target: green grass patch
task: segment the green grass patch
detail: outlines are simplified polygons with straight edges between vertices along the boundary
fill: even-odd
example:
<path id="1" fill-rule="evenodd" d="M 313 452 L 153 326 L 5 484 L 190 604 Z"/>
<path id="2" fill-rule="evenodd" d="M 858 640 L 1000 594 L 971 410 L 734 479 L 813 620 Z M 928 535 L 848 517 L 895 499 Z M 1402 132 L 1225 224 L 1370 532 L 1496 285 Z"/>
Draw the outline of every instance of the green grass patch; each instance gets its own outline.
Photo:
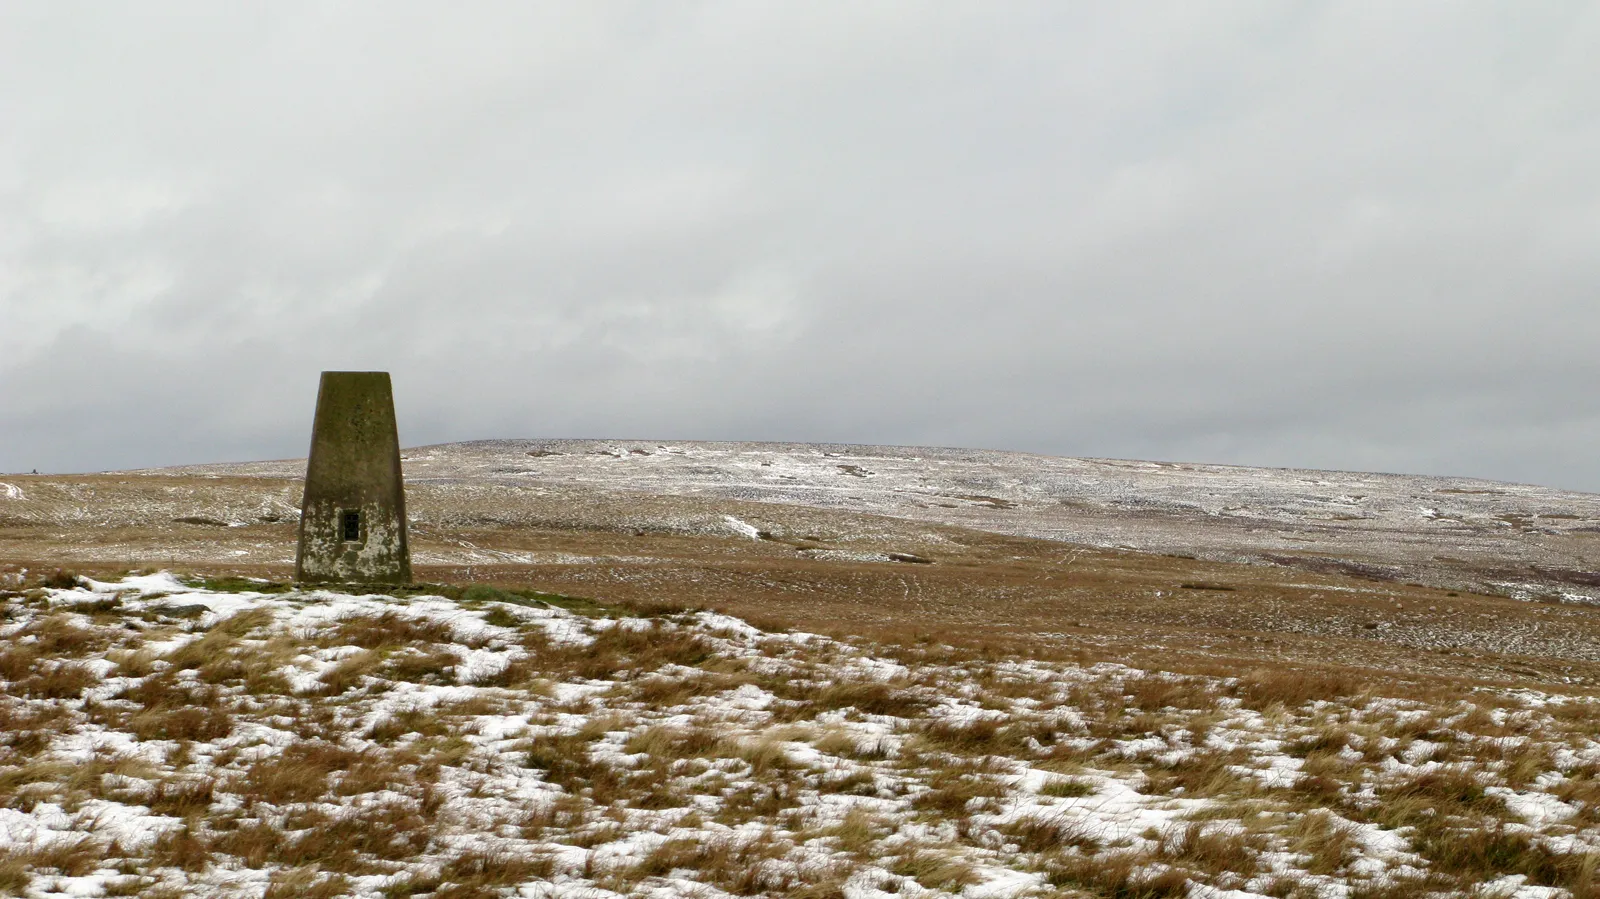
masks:
<path id="1" fill-rule="evenodd" d="M 628 617 L 629 613 L 623 609 L 601 603 L 591 599 L 544 592 L 527 588 L 499 587 L 481 584 L 476 584 L 463 588 L 443 585 L 441 594 L 467 605 L 474 605 L 492 602 L 535 608 L 559 608 L 587 617 Z"/>
<path id="2" fill-rule="evenodd" d="M 1078 798 L 1093 795 L 1096 791 L 1095 785 L 1081 781 L 1066 779 L 1053 779 L 1044 783 L 1039 791 L 1040 795 L 1062 798 Z"/>
<path id="3" fill-rule="evenodd" d="M 215 578 L 187 578 L 182 581 L 189 586 L 203 589 L 214 592 L 233 593 L 251 593 L 278 594 L 291 592 L 296 588 L 291 584 L 241 577 L 217 577 Z"/>

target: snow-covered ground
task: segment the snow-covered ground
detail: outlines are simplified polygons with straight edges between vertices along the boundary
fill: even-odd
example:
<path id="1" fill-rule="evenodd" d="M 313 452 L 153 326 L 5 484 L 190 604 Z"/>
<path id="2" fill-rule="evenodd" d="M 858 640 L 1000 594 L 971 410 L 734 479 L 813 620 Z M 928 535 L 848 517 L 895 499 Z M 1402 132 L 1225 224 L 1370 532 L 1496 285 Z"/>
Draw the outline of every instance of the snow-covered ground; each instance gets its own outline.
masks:
<path id="1" fill-rule="evenodd" d="M 0 642 L 0 894 L 318 896 L 924 896 L 1248 896 L 1591 895 L 1600 858 L 1600 757 L 1594 701 L 1526 692 L 1384 696 L 1336 678 L 1281 671 L 1243 671 L 1238 678 L 1175 677 L 1114 665 L 997 657 L 926 642 L 909 649 L 764 630 L 709 612 L 639 614 L 478 588 L 449 596 L 218 589 L 160 574 L 5 594 Z"/>

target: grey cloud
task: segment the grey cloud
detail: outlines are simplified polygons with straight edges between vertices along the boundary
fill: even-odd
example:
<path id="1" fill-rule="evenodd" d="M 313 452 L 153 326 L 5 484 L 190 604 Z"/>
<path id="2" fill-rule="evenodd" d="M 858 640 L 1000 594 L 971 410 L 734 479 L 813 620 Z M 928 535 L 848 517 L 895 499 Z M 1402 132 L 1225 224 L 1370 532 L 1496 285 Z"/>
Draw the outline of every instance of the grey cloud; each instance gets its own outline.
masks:
<path id="1" fill-rule="evenodd" d="M 1600 255 L 1600 14 L 1589 4 L 1156 3 L 1131 5 L 1013 4 L 486 3 L 17 5 L 0 32 L 0 434 L 0 469 L 78 470 L 302 454 L 319 369 L 393 370 L 405 443 L 511 436 L 640 436 L 953 444 L 1096 455 L 1478 475 L 1600 490 L 1595 352 Z"/>

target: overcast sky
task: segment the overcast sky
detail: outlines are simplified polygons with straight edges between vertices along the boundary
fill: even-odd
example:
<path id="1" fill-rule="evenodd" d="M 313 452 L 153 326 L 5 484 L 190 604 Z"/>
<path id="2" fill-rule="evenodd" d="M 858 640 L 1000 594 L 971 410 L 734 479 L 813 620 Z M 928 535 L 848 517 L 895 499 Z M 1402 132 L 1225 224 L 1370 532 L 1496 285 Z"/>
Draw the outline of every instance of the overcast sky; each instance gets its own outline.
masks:
<path id="1" fill-rule="evenodd" d="M 0 471 L 64 471 L 303 456 L 321 369 L 391 370 L 404 445 L 496 437 L 620 437 L 934 444 L 1118 457 L 1470 475 L 1600 491 L 1600 4 L 1539 2 L 837 2 L 74 3 L 53 0 L 0 5 Z"/>

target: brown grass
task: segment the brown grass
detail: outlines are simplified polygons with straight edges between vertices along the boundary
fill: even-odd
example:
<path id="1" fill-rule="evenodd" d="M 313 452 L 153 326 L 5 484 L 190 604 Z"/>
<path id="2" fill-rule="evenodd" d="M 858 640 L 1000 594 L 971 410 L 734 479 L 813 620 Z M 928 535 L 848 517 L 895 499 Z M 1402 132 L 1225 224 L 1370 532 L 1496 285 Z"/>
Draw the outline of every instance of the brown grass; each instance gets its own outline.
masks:
<path id="1" fill-rule="evenodd" d="M 1575 893 L 1600 890 L 1600 852 L 1580 853 L 1557 852 L 1527 833 L 1510 831 L 1501 823 L 1493 826 L 1466 828 L 1422 827 L 1412 839 L 1414 850 L 1429 861 L 1435 873 L 1451 877 L 1461 884 L 1475 884 L 1510 874 L 1522 874 L 1533 884 L 1564 888 Z"/>
<path id="2" fill-rule="evenodd" d="M 912 799 L 912 807 L 918 810 L 935 813 L 939 817 L 963 817 L 973 811 L 994 807 L 994 801 L 1007 793 L 1005 786 L 991 778 L 958 769 L 940 769 L 927 779 L 928 790 L 918 794 Z"/>
<path id="3" fill-rule="evenodd" d="M 167 831 L 157 838 L 149 854 L 150 864 L 157 867 L 175 867 L 188 872 L 198 872 L 203 870 L 211 863 L 213 850 L 210 842 L 195 831 L 194 819 L 189 819 L 175 829 Z"/>
<path id="4" fill-rule="evenodd" d="M 792 848 L 792 844 L 774 838 L 767 832 L 752 840 L 741 840 L 730 836 L 696 840 L 670 840 L 660 845 L 626 873 L 630 879 L 661 877 L 685 870 L 695 873 L 697 879 L 738 895 L 773 892 L 784 893 L 804 883 L 796 870 L 772 867 L 766 862 L 781 858 Z"/>
<path id="5" fill-rule="evenodd" d="M 158 781 L 152 792 L 141 800 L 154 814 L 185 818 L 208 811 L 215 798 L 217 784 L 214 778 L 170 780 Z"/>
<path id="6" fill-rule="evenodd" d="M 999 830 L 1018 845 L 1019 851 L 1035 853 L 1056 852 L 1067 849 L 1078 849 L 1089 855 L 1099 851 L 1101 842 L 1090 827 L 1082 820 L 1059 814 L 1018 818 L 1001 826 Z"/>
<path id="7" fill-rule="evenodd" d="M 784 698 L 798 698 L 808 702 L 818 710 L 835 710 L 853 708 L 864 714 L 910 718 L 918 716 L 931 705 L 929 700 L 921 695 L 909 684 L 900 683 L 841 681 L 829 683 L 813 690 L 804 691 L 798 696 L 789 695 Z"/>
<path id="8" fill-rule="evenodd" d="M 1267 848 L 1265 838 L 1245 831 L 1227 830 L 1195 822 L 1184 826 L 1171 828 L 1160 835 L 1155 855 L 1159 858 L 1181 866 L 1193 867 L 1213 875 L 1224 873 L 1239 875 L 1246 878 L 1254 875 L 1259 868 L 1258 854 Z"/>
<path id="9" fill-rule="evenodd" d="M 383 662 L 383 655 L 375 651 L 368 650 L 343 659 L 322 674 L 320 678 L 325 694 L 335 696 L 344 694 L 359 685 L 365 677 L 374 676 Z"/>
<path id="10" fill-rule="evenodd" d="M 252 802 L 265 802 L 279 805 L 314 801 L 329 791 L 329 777 L 336 772 L 348 770 L 360 763 L 371 761 L 370 757 L 359 752 L 323 742 L 300 742 L 252 764 L 246 769 L 242 777 L 229 784 L 229 790 Z"/>
<path id="11" fill-rule="evenodd" d="M 1465 767 L 1443 767 L 1418 774 L 1379 789 L 1379 795 L 1384 801 L 1373 815 L 1374 819 L 1386 825 L 1397 826 L 1420 823 L 1443 816 L 1465 816 L 1501 813 L 1505 807 L 1502 800 L 1487 793 L 1485 786 L 1474 771 Z"/>
<path id="12" fill-rule="evenodd" d="M 893 860 L 898 873 L 936 889 L 960 890 L 928 865 L 962 864 L 966 846 L 1003 852 L 1010 843 L 1059 887 L 1123 896 L 1176 895 L 1186 878 L 1229 889 L 1258 870 L 1264 817 L 1311 871 L 1347 875 L 1359 847 L 1334 813 L 1303 813 L 1319 803 L 1345 816 L 1399 828 L 1434 867 L 1433 888 L 1509 873 L 1568 888 L 1593 875 L 1594 859 L 1553 853 L 1540 837 L 1505 830 L 1506 808 L 1483 788 L 1496 783 L 1525 785 L 1554 768 L 1560 740 L 1576 747 L 1587 724 L 1580 715 L 1559 724 L 1511 699 L 1483 699 L 1506 715 L 1463 704 L 1397 712 L 1366 705 L 1364 680 L 1351 674 L 1258 669 L 1235 681 L 1194 676 L 1067 673 L 1059 679 L 1014 676 L 992 663 L 1012 657 L 1003 638 L 951 648 L 932 636 L 905 650 L 930 667 L 892 683 L 828 680 L 831 665 L 856 650 L 834 644 L 766 644 L 760 665 L 713 653 L 711 642 L 665 621 L 638 630 L 591 623 L 598 648 L 548 644 L 530 627 L 514 637 L 534 650 L 511 684 L 592 676 L 611 678 L 611 690 L 561 704 L 522 690 L 491 690 L 472 704 L 399 713 L 365 734 L 381 747 L 361 752 L 342 740 L 371 697 L 350 694 L 376 675 L 444 684 L 454 678 L 453 641 L 389 633 L 390 613 L 340 623 L 320 640 L 361 651 L 323 681 L 333 697 L 237 696 L 233 684 L 250 682 L 251 662 L 277 639 L 258 633 L 266 618 L 236 615 L 167 657 L 173 668 L 157 672 L 153 658 L 118 657 L 148 676 L 118 702 L 62 703 L 58 720 L 34 721 L 18 702 L 0 702 L 0 791 L 20 804 L 117 792 L 184 819 L 194 828 L 164 837 L 157 853 L 187 871 L 215 865 L 279 867 L 274 895 L 339 889 L 344 876 L 391 872 L 420 853 L 456 867 L 409 883 L 441 896 L 489 895 L 515 880 L 499 857 L 448 859 L 424 784 L 450 765 L 467 785 L 499 764 L 461 734 L 473 715 L 525 715 L 535 731 L 579 725 L 568 715 L 588 716 L 578 733 L 532 736 L 517 744 L 524 762 L 565 794 L 533 811 L 481 826 L 585 847 L 620 839 L 640 825 L 639 809 L 683 809 L 653 818 L 650 827 L 698 827 L 705 818 L 772 831 L 761 848 L 743 841 L 722 847 L 663 847 L 655 866 L 691 859 L 680 868 L 731 892 L 836 895 L 840 868 L 803 872 L 789 841 L 821 840 L 841 858 Z M 1040 814 L 993 829 L 976 812 L 1003 809 L 1018 762 L 1064 774 L 1085 762 L 1128 783 L 1147 773 L 1152 805 L 1168 796 L 1221 798 L 1184 826 L 1146 835 L 1155 848 L 1103 847 L 1070 818 Z M 128 787 L 98 760 L 76 771 L 12 765 L 85 721 L 180 742 L 148 787 Z M 1290 750 L 1305 759 L 1305 774 L 1293 790 L 1265 790 L 1241 770 L 1262 765 L 1260 742 L 1232 753 L 1203 748 L 1167 766 L 1166 750 L 1205 745 L 1207 727 L 1240 733 L 1230 696 L 1264 712 L 1269 735 L 1302 734 Z M 229 772 L 220 784 L 178 774 L 200 750 L 181 743 L 209 730 L 213 716 L 267 717 L 309 741 L 264 759 L 236 746 L 212 758 Z M 694 724 L 660 725 L 660 710 L 748 682 L 779 695 L 780 720 L 836 711 L 844 723 L 815 723 L 751 733 L 742 712 L 722 717 L 714 699 Z M 946 844 L 909 848 L 888 822 L 858 807 L 838 826 L 818 808 L 848 802 L 839 793 L 905 799 Z M 960 723 L 924 718 L 939 693 L 1005 713 Z M 1581 813 L 1548 833 L 1561 836 L 1591 815 L 1593 771 L 1568 771 L 1564 786 Z M 1421 739 L 1448 768 L 1399 779 L 1377 761 L 1419 757 Z M 833 757 L 809 769 L 786 758 L 785 743 L 802 737 Z M 870 714 L 904 718 L 882 739 L 853 735 L 850 723 Z M 613 767 L 590 744 L 605 737 L 612 748 L 625 732 L 633 766 Z M 1131 757 L 1114 739 L 1154 734 L 1168 746 Z M 1041 795 L 1084 796 L 1089 784 L 1064 778 L 1045 783 Z M 585 871 L 599 880 L 663 876 L 642 863 L 627 873 Z M 1456 715 L 1499 742 L 1451 737 Z M 407 796 L 368 808 L 380 790 Z M 177 630 L 163 625 L 146 639 L 164 639 Z M 1328 695 L 1343 698 L 1335 706 L 1310 707 Z M 1246 808 L 1268 813 L 1245 823 Z M 691 811 L 706 796 L 722 802 Z M 230 790 L 246 801 L 235 813 Z M 728 857 L 750 862 L 737 873 Z M 1242 830 L 1213 822 L 1240 819 Z"/>
<path id="13" fill-rule="evenodd" d="M 1061 798 L 1079 798 L 1092 795 L 1096 792 L 1096 787 L 1091 783 L 1065 778 L 1053 778 L 1044 782 L 1039 791 L 1040 795 Z"/>
<path id="14" fill-rule="evenodd" d="M 56 663 L 103 651 L 111 645 L 114 633 L 111 629 L 79 627 L 69 615 L 59 613 L 37 619 L 7 637 L 4 649 L 0 651 L 0 679 L 15 682 L 22 681 L 37 674 L 37 668 L 43 662 Z"/>
<path id="15" fill-rule="evenodd" d="M 429 844 L 431 828 L 428 804 L 394 800 L 331 813 L 312 809 L 292 819 L 293 834 L 265 824 L 250 824 L 216 835 L 212 850 L 236 857 L 248 867 L 259 867 L 269 862 L 293 867 L 316 866 L 322 870 L 354 875 L 384 871 L 383 862 L 409 861 Z"/>
<path id="16" fill-rule="evenodd" d="M 364 735 L 368 739 L 381 744 L 387 744 L 407 736 L 428 737 L 444 736 L 450 732 L 450 727 L 437 711 L 417 708 L 404 708 L 374 723 Z"/>
<path id="17" fill-rule="evenodd" d="M 572 795 L 586 794 L 597 804 L 607 804 L 611 798 L 618 797 L 623 789 L 624 775 L 611 765 L 595 762 L 590 756 L 587 740 L 575 734 L 544 734 L 521 741 L 517 747 L 525 752 L 524 763 L 526 767 L 542 770 L 546 781 L 563 789 Z"/>
<path id="18" fill-rule="evenodd" d="M 722 736 L 708 727 L 677 727 L 656 725 L 630 737 L 623 750 L 629 753 L 646 753 L 654 760 L 666 761 L 714 757 L 724 741 Z"/>
<path id="19" fill-rule="evenodd" d="M 887 866 L 894 875 L 911 878 L 926 889 L 955 893 L 978 882 L 980 878 L 970 864 L 955 854 L 914 845 Z"/>
<path id="20" fill-rule="evenodd" d="M 232 732 L 235 721 L 224 705 L 220 693 L 213 687 L 199 687 L 180 682 L 171 671 L 147 677 L 118 697 L 137 703 L 142 708 L 128 717 L 125 726 L 141 740 L 209 741 L 222 738 Z"/>
<path id="21" fill-rule="evenodd" d="M 17 682 L 14 689 L 19 694 L 41 699 L 74 699 L 79 697 L 90 687 L 98 683 L 100 679 L 85 665 L 69 662 L 44 662 L 39 664 L 34 674 Z"/>
<path id="22" fill-rule="evenodd" d="M 330 634 L 324 635 L 320 641 L 330 646 L 352 645 L 371 650 L 399 648 L 411 644 L 425 645 L 454 642 L 453 629 L 446 623 L 432 619 L 404 616 L 391 610 L 377 615 L 360 615 L 342 619 Z"/>
<path id="23" fill-rule="evenodd" d="M 490 888 L 519 885 L 548 879 L 554 873 L 555 865 L 553 857 L 547 854 L 527 855 L 500 850 L 471 852 L 453 857 L 441 867 L 440 878 L 445 887 L 435 892 L 435 897 L 465 896 Z"/>
<path id="24" fill-rule="evenodd" d="M 924 723 L 917 733 L 927 747 L 935 750 L 965 755 L 1016 755 L 1024 750 L 1026 736 L 1017 728 L 1008 726 L 1005 719 L 987 717 L 959 723 L 936 720 Z"/>
<path id="25" fill-rule="evenodd" d="M 853 806 L 839 823 L 821 832 L 818 836 L 831 837 L 835 839 L 838 850 L 861 858 L 893 829 L 880 817 L 859 806 Z"/>
<path id="26" fill-rule="evenodd" d="M 1313 811 L 1297 817 L 1283 832 L 1288 841 L 1290 851 L 1306 856 L 1306 870 L 1313 874 L 1331 875 L 1339 871 L 1356 857 L 1361 846 L 1354 824 L 1338 819 L 1327 811 Z"/>
<path id="27" fill-rule="evenodd" d="M 589 679 L 607 679 L 625 671 L 644 673 L 655 671 L 667 665 L 697 667 L 715 656 L 711 644 L 700 635 L 690 630 L 675 627 L 663 621 L 653 621 L 647 626 L 616 625 L 599 630 L 592 644 L 586 647 L 566 644 L 544 646 L 537 654 L 537 661 L 547 672 Z"/>
<path id="28" fill-rule="evenodd" d="M 274 873 L 262 899 L 333 899 L 350 894 L 350 881 L 341 874 L 325 875 L 313 866 L 307 866 Z"/>
<path id="29" fill-rule="evenodd" d="M 1247 707 L 1265 709 L 1277 703 L 1293 709 L 1317 700 L 1333 700 L 1354 695 L 1361 692 L 1366 686 L 1362 679 L 1348 671 L 1312 671 L 1301 669 L 1264 668 L 1254 670 L 1239 679 L 1234 688 L 1236 694 Z"/>
<path id="30" fill-rule="evenodd" d="M 1068 854 L 1052 860 L 1045 870 L 1047 881 L 1054 887 L 1070 887 L 1090 891 L 1092 895 L 1122 899 L 1163 899 L 1187 896 L 1190 877 L 1186 872 L 1172 868 L 1161 870 L 1151 866 L 1153 859 L 1142 853 L 1125 851 L 1098 855 Z"/>
<path id="31" fill-rule="evenodd" d="M 1181 795 L 1186 798 L 1252 795 L 1261 790 L 1254 779 L 1230 769 L 1235 766 L 1248 765 L 1248 755 L 1232 750 L 1197 750 L 1170 764 L 1154 766 L 1146 769 L 1147 779 L 1139 791 L 1151 795 Z"/>
<path id="32" fill-rule="evenodd" d="M 12 846 L 0 851 L 0 895 L 22 896 L 34 877 L 41 875 L 83 876 L 97 869 L 106 850 L 104 845 L 86 836 L 45 846 L 20 847 Z"/>
<path id="33" fill-rule="evenodd" d="M 1218 686 L 1213 682 L 1195 678 L 1187 678 L 1156 674 L 1147 674 L 1125 680 L 1122 685 L 1130 706 L 1143 711 L 1158 711 L 1169 708 L 1176 709 L 1209 710 L 1216 708 L 1221 695 Z"/>
<path id="34" fill-rule="evenodd" d="M 446 649 L 425 650 L 415 647 L 407 647 L 389 656 L 380 668 L 381 675 L 393 680 L 440 685 L 452 685 L 456 683 L 455 669 L 460 660 L 456 654 Z"/>

